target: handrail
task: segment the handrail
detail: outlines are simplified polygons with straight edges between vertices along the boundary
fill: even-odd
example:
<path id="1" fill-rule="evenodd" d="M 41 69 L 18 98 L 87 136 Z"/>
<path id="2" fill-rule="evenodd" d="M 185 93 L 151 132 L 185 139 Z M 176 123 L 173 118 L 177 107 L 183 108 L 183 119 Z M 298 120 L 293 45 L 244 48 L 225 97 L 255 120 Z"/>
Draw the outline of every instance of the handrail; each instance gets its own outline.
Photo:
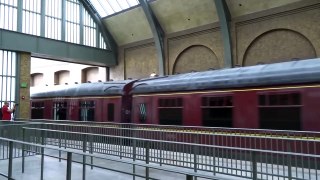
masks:
<path id="1" fill-rule="evenodd" d="M 218 177 L 211 175 L 210 176 L 203 174 L 195 172 L 185 171 L 179 170 L 175 170 L 171 168 L 167 168 L 150 164 L 148 164 L 136 161 L 130 161 L 126 160 L 103 155 L 86 153 L 87 152 L 81 152 L 81 150 L 73 150 L 60 148 L 49 146 L 31 143 L 26 142 L 22 141 L 5 138 L 0 137 L 0 140 L 6 141 L 12 143 L 27 145 L 32 146 L 54 150 L 62 151 L 68 153 L 68 157 L 70 156 L 70 152 L 72 154 L 76 154 L 86 156 L 102 159 L 118 162 L 128 164 L 140 166 L 155 169 L 160 170 L 177 173 L 179 174 L 196 176 L 197 177 L 201 177 L 209 179 L 218 180 L 227 180 L 227 178 Z M 67 158 L 67 164 L 71 163 L 73 159 Z M 71 174 L 68 174 L 68 170 L 67 171 L 67 180 L 69 179 L 68 177 L 69 175 L 71 180 Z M 9 175 L 5 176 L 12 180 L 12 176 Z M 8 169 L 12 169 L 12 163 L 10 168 L 9 166 Z M 67 166 L 67 170 L 72 167 Z M 12 145 L 10 145 L 10 150 L 11 152 Z M 135 176 L 139 176 L 140 175 L 134 174 Z M 5 174 L 0 173 L 3 175 Z M 10 162 L 9 165 L 10 167 Z"/>
<path id="2" fill-rule="evenodd" d="M 236 130 L 251 131 L 266 132 L 271 133 L 269 132 L 286 133 L 309 133 L 316 134 L 320 136 L 320 132 L 314 131 L 303 131 L 283 130 L 263 129 L 243 128 L 236 128 L 216 127 L 196 126 L 177 126 L 169 125 L 149 124 L 145 124 L 125 123 L 105 122 L 84 121 L 65 120 L 61 120 L 41 119 L 27 119 L 17 118 L 16 120 L 20 121 L 18 120 L 33 122 L 50 122 L 63 123 L 63 122 L 70 123 L 75 123 L 94 124 L 105 124 L 122 125 L 122 126 L 126 125 L 141 126 L 145 126 L 147 127 L 152 126 L 162 128 L 180 128 L 178 129 L 187 128 L 198 128 L 212 130 L 218 129 L 225 130 Z"/>
<path id="3" fill-rule="evenodd" d="M 173 144 L 177 145 L 181 145 L 198 146 L 215 148 L 233 150 L 246 151 L 250 152 L 263 153 L 282 154 L 284 155 L 303 156 L 307 157 L 320 158 L 320 155 L 309 154 L 299 153 L 289 152 L 285 152 L 266 150 L 254 149 L 246 148 L 242 148 L 223 146 L 214 145 L 200 144 L 195 143 L 177 142 L 170 141 L 158 140 L 147 139 L 141 138 L 129 137 L 121 136 L 107 135 L 88 133 L 82 133 L 82 135 L 93 136 L 105 137 L 109 137 L 123 139 L 133 140 L 150 142 L 163 143 Z M 41 131 L 58 132 L 72 134 L 78 134 L 77 132 L 63 131 L 56 130 L 52 130 L 37 128 L 31 128 L 23 127 L 23 129 L 25 129 L 36 130 Z"/>

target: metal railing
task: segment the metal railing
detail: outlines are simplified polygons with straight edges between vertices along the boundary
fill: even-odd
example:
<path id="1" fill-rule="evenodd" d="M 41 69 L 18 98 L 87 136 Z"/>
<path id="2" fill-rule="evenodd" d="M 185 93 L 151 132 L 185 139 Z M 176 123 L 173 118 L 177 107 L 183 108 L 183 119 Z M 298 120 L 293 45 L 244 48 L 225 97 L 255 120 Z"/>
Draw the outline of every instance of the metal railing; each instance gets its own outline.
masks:
<path id="1" fill-rule="evenodd" d="M 14 157 L 13 152 L 18 148 L 22 147 L 22 149 L 25 153 L 24 147 L 32 147 L 36 149 L 41 149 L 40 153 L 41 157 L 40 180 L 44 179 L 44 162 L 45 164 L 44 157 L 46 156 L 55 157 L 53 154 L 49 155 L 44 153 L 46 148 L 48 149 L 65 152 L 67 154 L 65 159 L 67 163 L 66 172 L 66 179 L 71 180 L 72 175 L 71 171 L 72 163 L 81 163 L 83 168 L 82 173 L 82 179 L 85 180 L 86 178 L 86 166 L 96 167 L 99 168 L 114 171 L 125 174 L 147 179 L 159 179 L 157 178 L 150 177 L 150 172 L 149 174 L 150 169 L 155 169 L 185 175 L 187 180 L 191 180 L 193 176 L 194 177 L 201 177 L 206 179 L 223 180 L 227 178 L 218 177 L 185 170 L 181 169 L 174 169 L 166 167 L 163 167 L 152 164 L 132 160 L 115 158 L 99 154 L 95 154 L 89 153 L 85 150 L 85 145 L 83 152 L 75 150 L 65 149 L 45 145 L 41 145 L 32 143 L 15 140 L 4 138 L 0 138 L 0 142 L 4 145 L 8 147 L 8 168 L 7 173 L 3 172 L 5 170 L 0 170 L 0 176 L 6 177 L 6 178 L 11 180 L 14 179 L 13 173 L 13 159 Z M 109 168 L 107 167 L 96 165 L 92 163 L 88 164 L 86 161 L 86 157 L 95 158 L 102 160 L 108 160 L 120 163 L 128 164 L 132 165 L 132 173 Z M 141 175 L 135 172 L 136 166 L 140 166 L 146 169 L 145 175 Z M 83 156 L 83 160 L 81 162 L 73 159 L 74 154 Z M 24 161 L 22 161 L 22 173 L 24 173 Z M 24 158 L 24 156 L 21 157 Z"/>
<path id="2" fill-rule="evenodd" d="M 45 144 L 49 145 L 82 150 L 94 154 L 103 154 L 110 155 L 124 159 L 140 160 L 146 163 L 153 163 L 164 166 L 177 167 L 213 175 L 220 174 L 230 175 L 239 177 L 257 179 L 283 178 L 294 179 L 318 179 L 319 169 L 320 155 L 294 152 L 287 152 L 271 150 L 263 150 L 248 148 L 229 147 L 225 146 L 212 145 L 189 142 L 177 142 L 147 139 L 131 137 L 85 133 L 80 134 L 76 132 L 53 130 L 33 128 L 24 128 L 26 135 L 32 139 L 26 140 L 35 143 L 40 143 L 33 137 L 45 137 Z"/>
<path id="3" fill-rule="evenodd" d="M 245 148 L 267 150 L 274 150 L 278 151 L 315 154 L 320 154 L 320 133 L 314 132 L 289 131 L 265 130 L 239 129 L 223 128 L 184 127 L 174 126 L 170 126 L 170 130 L 166 129 L 161 129 L 162 125 L 156 128 L 141 128 L 140 125 L 132 125 L 132 127 L 128 127 L 126 123 L 125 125 L 119 124 L 97 123 L 88 123 L 78 122 L 64 123 L 50 122 L 45 123 L 31 124 L 30 127 L 53 130 L 86 133 L 91 133 L 104 135 L 121 136 L 157 140 L 177 142 L 187 142 L 201 144 Z M 180 130 L 183 128 L 188 128 L 190 129 Z M 155 124 L 150 126 L 155 127 Z"/>
<path id="4" fill-rule="evenodd" d="M 58 122 L 46 121 L 44 123 L 36 122 L 20 125 L 22 138 L 17 136 L 16 139 L 22 139 L 33 144 L 42 144 L 52 147 L 60 147 L 57 157 L 61 159 L 61 150 L 71 149 L 83 151 L 93 155 L 108 155 L 107 157 L 129 161 L 140 162 L 157 167 L 173 169 L 172 167 L 179 170 L 210 176 L 215 178 L 221 174 L 252 179 L 320 179 L 320 172 L 319 168 L 320 158 L 319 152 L 320 142 L 318 137 L 319 133 L 313 132 L 275 131 L 242 129 L 187 127 L 182 127 L 166 126 L 161 130 L 162 126 L 148 125 L 141 127 L 140 125 L 107 123 L 91 123 L 60 121 Z M 89 164 L 93 167 L 96 163 L 91 159 Z M 191 173 L 187 177 L 192 177 Z"/>

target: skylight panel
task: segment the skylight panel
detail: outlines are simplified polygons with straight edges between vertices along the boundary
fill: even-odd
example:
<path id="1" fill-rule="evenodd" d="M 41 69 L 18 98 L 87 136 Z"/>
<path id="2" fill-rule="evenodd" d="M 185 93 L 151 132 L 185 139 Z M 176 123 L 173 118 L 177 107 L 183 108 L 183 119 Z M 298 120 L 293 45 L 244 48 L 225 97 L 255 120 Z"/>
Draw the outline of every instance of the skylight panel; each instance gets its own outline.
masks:
<path id="1" fill-rule="evenodd" d="M 134 6 L 135 6 L 139 4 L 138 0 L 124 0 L 128 2 L 128 3 L 131 7 Z"/>
<path id="2" fill-rule="evenodd" d="M 101 17 L 104 17 L 108 15 L 100 3 L 99 0 L 90 0 L 90 2 L 94 7 L 95 9 Z"/>
<path id="3" fill-rule="evenodd" d="M 105 17 L 113 14 L 119 12 L 123 11 L 131 7 L 135 6 L 139 4 L 139 1 L 137 0 L 89 0 L 101 17 Z"/>
<path id="4" fill-rule="evenodd" d="M 114 11 L 114 12 L 118 12 L 122 10 L 120 6 L 117 1 L 118 0 L 109 0 L 107 1 L 110 6 L 111 6 Z"/>

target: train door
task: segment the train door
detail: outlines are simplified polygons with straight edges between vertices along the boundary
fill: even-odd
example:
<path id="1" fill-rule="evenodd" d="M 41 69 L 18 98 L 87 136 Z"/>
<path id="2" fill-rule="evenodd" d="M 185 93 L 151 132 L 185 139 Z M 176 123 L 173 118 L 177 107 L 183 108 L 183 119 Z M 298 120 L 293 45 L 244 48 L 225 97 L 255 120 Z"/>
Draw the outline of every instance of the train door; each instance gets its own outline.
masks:
<path id="1" fill-rule="evenodd" d="M 126 84 L 123 89 L 124 95 L 122 96 L 121 107 L 121 122 L 126 123 L 132 123 L 132 96 L 131 91 L 133 87 L 134 82 L 136 82 L 136 80 Z"/>
<path id="2" fill-rule="evenodd" d="M 67 120 L 67 102 L 54 102 L 53 109 L 53 119 L 56 120 Z"/>
<path id="3" fill-rule="evenodd" d="M 203 126 L 216 127 L 233 127 L 233 105 L 232 96 L 227 95 L 229 96 L 222 96 L 206 97 L 202 97 L 201 107 L 202 111 L 202 122 Z"/>
<path id="4" fill-rule="evenodd" d="M 96 105 L 95 101 L 91 100 L 86 100 L 84 101 L 80 101 L 79 104 L 79 121 L 95 121 L 95 103 Z"/>
<path id="5" fill-rule="evenodd" d="M 132 95 L 123 95 L 122 97 L 121 118 L 121 122 L 124 123 L 130 123 L 132 122 L 131 118 L 132 104 Z"/>

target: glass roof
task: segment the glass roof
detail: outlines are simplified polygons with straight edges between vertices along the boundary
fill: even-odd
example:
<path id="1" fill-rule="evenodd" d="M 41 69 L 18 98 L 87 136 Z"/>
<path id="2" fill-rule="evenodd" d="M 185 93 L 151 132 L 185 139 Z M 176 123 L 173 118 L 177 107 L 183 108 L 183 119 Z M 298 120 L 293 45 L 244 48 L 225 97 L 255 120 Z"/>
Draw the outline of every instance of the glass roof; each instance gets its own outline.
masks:
<path id="1" fill-rule="evenodd" d="M 139 1 L 137 0 L 89 0 L 90 2 L 94 7 L 98 13 L 99 13 L 100 17 L 104 17 L 109 16 L 115 13 L 120 12 L 131 7 L 135 6 L 139 4 Z"/>

